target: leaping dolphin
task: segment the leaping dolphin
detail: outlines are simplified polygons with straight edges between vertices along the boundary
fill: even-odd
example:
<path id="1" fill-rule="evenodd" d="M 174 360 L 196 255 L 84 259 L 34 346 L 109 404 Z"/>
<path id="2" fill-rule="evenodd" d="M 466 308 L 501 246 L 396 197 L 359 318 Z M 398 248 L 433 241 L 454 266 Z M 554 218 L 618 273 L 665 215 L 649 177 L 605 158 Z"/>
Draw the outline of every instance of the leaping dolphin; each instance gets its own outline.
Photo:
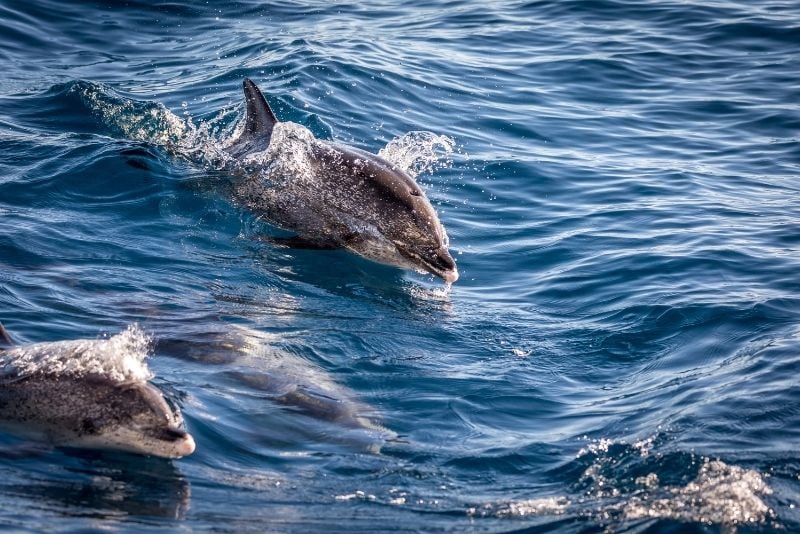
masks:
<path id="1" fill-rule="evenodd" d="M 102 351 L 102 344 L 112 340 L 77 340 L 14 346 L 6 330 L 0 324 L 0 427 L 22 437 L 59 446 L 99 449 L 110 449 L 169 458 L 179 458 L 193 453 L 196 447 L 192 436 L 185 431 L 180 410 L 168 403 L 160 391 L 145 380 L 127 379 L 119 380 L 93 367 L 83 372 L 74 372 L 69 365 L 92 351 Z M 32 362 L 45 362 L 42 366 L 21 371 L 20 361 L 26 365 Z"/>
<path id="2" fill-rule="evenodd" d="M 293 129 L 293 123 L 279 122 L 258 87 L 248 78 L 243 83 L 246 102 L 246 117 L 243 131 L 226 150 L 235 160 L 245 162 L 242 166 L 244 178 L 236 189 L 236 198 L 258 215 L 279 227 L 296 232 L 294 238 L 272 239 L 285 245 L 308 248 L 344 248 L 376 262 L 432 273 L 453 284 L 460 276 L 448 249 L 449 243 L 446 232 L 425 193 L 409 174 L 380 156 L 334 142 L 318 140 L 306 130 Z"/>

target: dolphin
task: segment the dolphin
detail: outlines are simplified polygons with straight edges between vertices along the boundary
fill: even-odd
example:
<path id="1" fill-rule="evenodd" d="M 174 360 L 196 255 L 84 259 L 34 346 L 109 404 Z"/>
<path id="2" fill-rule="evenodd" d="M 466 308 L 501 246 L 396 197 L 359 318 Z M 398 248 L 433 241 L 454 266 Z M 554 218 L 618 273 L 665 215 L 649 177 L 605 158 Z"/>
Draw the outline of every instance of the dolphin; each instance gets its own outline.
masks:
<path id="1" fill-rule="evenodd" d="M 99 341 L 78 340 L 15 346 L 4 327 L 0 324 L 0 427 L 21 437 L 59 446 L 98 449 L 109 449 L 168 458 L 178 458 L 192 454 L 196 448 L 193 437 L 185 431 L 182 416 L 178 408 L 168 403 L 160 391 L 147 381 L 136 379 L 117 379 L 96 369 L 82 373 L 71 372 L 65 364 L 81 357 L 80 351 L 97 350 Z M 23 370 L 33 356 L 46 365 L 30 370 Z"/>
<path id="2" fill-rule="evenodd" d="M 333 376 L 320 367 L 300 357 L 272 347 L 272 335 L 239 325 L 230 325 L 229 330 L 216 332 L 204 331 L 193 334 L 185 333 L 176 337 L 159 337 L 155 349 L 159 354 L 188 361 L 227 366 L 218 376 L 236 386 L 241 385 L 286 408 L 287 412 L 294 412 L 315 420 L 331 424 L 339 438 L 365 445 L 370 452 L 379 452 L 383 441 L 399 442 L 397 435 L 380 423 L 377 410 L 357 399 L 354 392 L 336 382 Z"/>
<path id="3" fill-rule="evenodd" d="M 249 78 L 243 81 L 246 111 L 243 130 L 225 149 L 236 162 L 241 162 L 245 178 L 236 190 L 236 197 L 259 216 L 279 227 L 297 233 L 289 238 L 274 238 L 269 241 L 298 248 L 343 248 L 379 263 L 430 273 L 440 277 L 450 284 L 459 279 L 458 269 L 448 249 L 449 241 L 445 230 L 425 193 L 408 173 L 380 156 L 335 142 L 316 139 L 305 129 L 306 136 L 299 134 L 293 123 L 279 122 L 260 90 Z"/>

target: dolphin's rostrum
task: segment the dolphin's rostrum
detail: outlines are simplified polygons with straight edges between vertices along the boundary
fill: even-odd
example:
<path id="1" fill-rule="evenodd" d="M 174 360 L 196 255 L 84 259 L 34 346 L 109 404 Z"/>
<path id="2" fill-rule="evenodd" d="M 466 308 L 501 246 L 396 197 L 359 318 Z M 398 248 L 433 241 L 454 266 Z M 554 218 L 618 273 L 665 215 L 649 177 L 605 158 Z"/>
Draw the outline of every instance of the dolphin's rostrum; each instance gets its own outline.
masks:
<path id="1" fill-rule="evenodd" d="M 432 273 L 451 283 L 458 279 L 458 269 L 448 249 L 449 242 L 446 232 L 425 193 L 408 173 L 380 156 L 334 142 L 318 140 L 306 130 L 291 123 L 278 121 L 261 92 L 251 80 L 245 79 L 243 84 L 246 103 L 246 117 L 243 130 L 227 149 L 232 158 L 244 162 L 241 173 L 244 177 L 236 188 L 237 199 L 272 224 L 297 233 L 293 238 L 273 240 L 287 245 L 310 248 L 344 248 L 377 262 Z"/>

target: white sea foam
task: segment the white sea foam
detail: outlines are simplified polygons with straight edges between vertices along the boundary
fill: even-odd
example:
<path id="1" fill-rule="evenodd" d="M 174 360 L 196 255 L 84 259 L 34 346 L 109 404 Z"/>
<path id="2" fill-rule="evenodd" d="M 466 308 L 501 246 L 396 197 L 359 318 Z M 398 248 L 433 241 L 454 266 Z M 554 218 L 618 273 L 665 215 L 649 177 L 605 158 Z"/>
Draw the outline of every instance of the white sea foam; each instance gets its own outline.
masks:
<path id="1" fill-rule="evenodd" d="M 152 339 L 137 325 L 131 325 L 121 333 L 104 339 L 86 340 L 75 340 L 37 343 L 13 348 L 0 353 L 0 371 L 3 377 L 12 378 L 23 377 L 41 373 L 58 376 L 72 376 L 101 375 L 118 382 L 133 381 L 143 382 L 151 379 L 153 375 L 146 363 Z"/>
<path id="2" fill-rule="evenodd" d="M 628 479 L 617 480 L 606 472 L 607 463 L 619 460 L 608 456 L 610 447 L 616 443 L 612 440 L 602 439 L 594 442 L 578 454 L 579 458 L 590 454 L 598 456 L 581 476 L 581 482 L 590 485 L 580 496 L 556 496 L 489 503 L 466 509 L 470 516 L 517 518 L 536 516 L 554 516 L 567 514 L 609 524 L 642 519 L 666 519 L 732 527 L 744 524 L 763 524 L 775 517 L 775 513 L 763 499 L 772 493 L 765 475 L 755 470 L 729 464 L 717 459 L 699 458 L 700 467 L 696 477 L 685 485 L 663 485 L 657 473 L 653 472 L 635 478 L 636 487 L 631 488 Z M 654 438 L 635 443 L 632 447 L 643 457 L 649 456 Z"/>
<path id="3" fill-rule="evenodd" d="M 644 490 L 629 497 L 621 506 L 624 519 L 662 518 L 711 524 L 734 525 L 764 522 L 774 514 L 762 497 L 773 493 L 763 475 L 757 471 L 727 464 L 718 460 L 705 459 L 695 480 L 684 486 L 670 486 L 662 488 Z"/>
<path id="4" fill-rule="evenodd" d="M 162 104 L 154 104 L 144 105 L 133 100 L 123 98 L 113 97 L 100 86 L 92 84 L 80 84 L 73 88 L 90 109 L 100 116 L 104 123 L 120 130 L 123 135 L 129 139 L 148 142 L 161 145 L 178 144 L 185 136 L 189 127 L 187 122 L 168 110 Z"/>

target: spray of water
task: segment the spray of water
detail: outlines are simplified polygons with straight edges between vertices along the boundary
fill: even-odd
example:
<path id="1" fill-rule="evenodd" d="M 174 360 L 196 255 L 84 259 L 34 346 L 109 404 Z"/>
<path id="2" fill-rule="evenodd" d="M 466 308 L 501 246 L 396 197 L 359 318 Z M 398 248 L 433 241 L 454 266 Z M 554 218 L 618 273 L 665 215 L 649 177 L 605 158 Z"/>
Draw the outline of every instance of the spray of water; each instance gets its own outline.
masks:
<path id="1" fill-rule="evenodd" d="M 414 177 L 424 173 L 431 174 L 440 169 L 449 168 L 453 163 L 452 157 L 456 149 L 455 140 L 445 135 L 437 135 L 433 133 L 424 131 L 412 131 L 390 141 L 378 154 Z"/>
<path id="2" fill-rule="evenodd" d="M 16 347 L 0 353 L 0 375 L 5 379 L 18 379 L 37 374 L 45 374 L 57 376 L 72 376 L 101 375 L 117 382 L 133 381 L 142 382 L 152 379 L 153 375 L 146 363 L 152 340 L 138 325 L 131 325 L 121 333 L 104 339 L 46 342 Z"/>

